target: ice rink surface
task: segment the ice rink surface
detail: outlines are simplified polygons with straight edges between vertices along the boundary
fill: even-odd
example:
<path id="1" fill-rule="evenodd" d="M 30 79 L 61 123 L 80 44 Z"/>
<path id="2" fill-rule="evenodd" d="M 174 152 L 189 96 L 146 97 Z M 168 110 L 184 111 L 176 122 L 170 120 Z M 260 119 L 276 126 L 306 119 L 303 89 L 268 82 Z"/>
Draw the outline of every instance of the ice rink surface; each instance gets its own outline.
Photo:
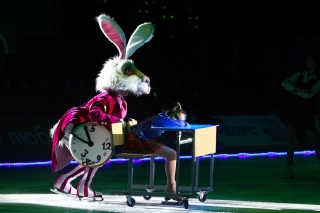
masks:
<path id="1" fill-rule="evenodd" d="M 47 194 L 0 194 L 0 205 L 3 204 L 26 204 L 43 206 L 62 207 L 72 209 L 88 210 L 88 212 L 132 212 L 139 213 L 152 212 L 156 211 L 157 213 L 178 212 L 183 212 L 187 211 L 192 213 L 197 212 L 221 212 L 221 209 L 228 210 L 229 209 L 252 209 L 271 210 L 305 210 L 320 211 L 320 205 L 297 204 L 283 203 L 259 202 L 238 201 L 226 200 L 220 200 L 208 199 L 204 202 L 201 202 L 197 199 L 189 199 L 189 206 L 186 210 L 183 205 L 164 205 L 160 202 L 164 200 L 162 197 L 153 197 L 149 200 L 146 200 L 142 197 L 134 197 L 136 203 L 134 207 L 127 206 L 125 196 L 108 195 L 104 195 L 104 201 L 95 201 L 84 199 L 80 200 L 76 197 L 72 197 L 59 194 L 49 193 Z M 229 211 L 222 211 L 227 212 Z"/>

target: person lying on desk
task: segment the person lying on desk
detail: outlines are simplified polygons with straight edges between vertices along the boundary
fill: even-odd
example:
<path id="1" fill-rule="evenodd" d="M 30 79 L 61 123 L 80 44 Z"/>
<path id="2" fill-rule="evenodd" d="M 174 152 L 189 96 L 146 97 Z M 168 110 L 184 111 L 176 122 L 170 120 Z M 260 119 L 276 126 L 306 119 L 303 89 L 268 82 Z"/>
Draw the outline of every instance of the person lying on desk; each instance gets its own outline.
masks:
<path id="1" fill-rule="evenodd" d="M 165 166 L 165 171 L 167 179 L 167 185 L 166 183 L 165 193 L 176 193 L 176 183 L 175 179 L 177 155 L 176 151 L 168 147 L 161 143 L 156 141 L 156 137 L 157 139 L 165 130 L 152 129 L 152 126 L 157 127 L 185 127 L 190 126 L 186 121 L 186 113 L 181 107 L 180 102 L 176 102 L 173 106 L 171 110 L 164 110 L 160 113 L 156 115 L 150 117 L 135 125 L 130 128 L 130 133 L 124 146 L 124 152 L 128 153 L 145 154 L 153 154 L 162 157 L 166 159 Z M 165 197 L 165 200 L 169 200 L 172 199 L 177 201 L 181 201 L 182 199 L 178 197 L 173 198 Z"/>

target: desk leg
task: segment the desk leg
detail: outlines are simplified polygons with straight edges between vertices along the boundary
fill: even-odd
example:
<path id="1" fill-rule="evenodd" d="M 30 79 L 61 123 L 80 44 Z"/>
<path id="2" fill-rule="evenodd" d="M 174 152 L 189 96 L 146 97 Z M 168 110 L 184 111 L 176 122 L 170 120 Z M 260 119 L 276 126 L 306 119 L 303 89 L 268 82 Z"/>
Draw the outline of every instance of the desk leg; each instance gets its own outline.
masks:
<path id="1" fill-rule="evenodd" d="M 152 154 L 150 161 L 150 170 L 149 183 L 150 187 L 152 187 L 153 189 L 154 185 L 154 176 L 155 166 L 154 157 Z"/>
<path id="2" fill-rule="evenodd" d="M 131 157 L 128 162 L 128 187 L 127 191 L 130 192 L 132 191 L 133 173 L 133 160 Z"/>
<path id="3" fill-rule="evenodd" d="M 179 180 L 180 164 L 180 147 L 181 133 L 182 135 L 181 131 L 178 131 L 176 134 L 176 150 L 177 154 L 176 167 L 176 193 L 180 192 L 179 191 Z"/>
<path id="4" fill-rule="evenodd" d="M 196 161 L 194 161 L 198 158 L 195 158 L 194 152 L 195 146 L 195 141 L 193 141 L 192 150 L 192 157 L 191 161 L 192 165 L 190 166 L 192 166 L 191 173 L 192 171 L 191 176 L 191 192 L 192 196 L 194 194 L 195 178 L 195 167 Z M 193 132 L 193 138 L 195 138 L 195 132 Z M 198 170 L 198 167 L 196 167 L 196 170 Z"/>
<path id="5" fill-rule="evenodd" d="M 196 165 L 195 182 L 195 186 L 196 188 L 200 185 L 198 185 L 199 181 L 199 157 L 196 157 L 196 163 L 195 161 Z"/>
<path id="6" fill-rule="evenodd" d="M 211 154 L 210 157 L 210 188 L 213 189 L 213 180 L 214 166 L 214 154 Z"/>

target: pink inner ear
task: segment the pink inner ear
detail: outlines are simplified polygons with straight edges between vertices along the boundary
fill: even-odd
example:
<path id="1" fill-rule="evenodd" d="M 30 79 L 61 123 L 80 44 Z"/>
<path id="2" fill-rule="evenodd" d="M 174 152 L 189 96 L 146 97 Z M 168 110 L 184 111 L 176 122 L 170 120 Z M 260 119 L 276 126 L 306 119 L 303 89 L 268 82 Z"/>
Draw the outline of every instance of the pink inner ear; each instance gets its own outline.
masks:
<path id="1" fill-rule="evenodd" d="M 101 26 L 102 29 L 107 38 L 113 43 L 115 44 L 118 50 L 120 55 L 120 59 L 124 59 L 124 48 L 125 44 L 123 40 L 123 36 L 121 32 L 120 32 L 110 23 L 106 21 L 102 21 Z"/>

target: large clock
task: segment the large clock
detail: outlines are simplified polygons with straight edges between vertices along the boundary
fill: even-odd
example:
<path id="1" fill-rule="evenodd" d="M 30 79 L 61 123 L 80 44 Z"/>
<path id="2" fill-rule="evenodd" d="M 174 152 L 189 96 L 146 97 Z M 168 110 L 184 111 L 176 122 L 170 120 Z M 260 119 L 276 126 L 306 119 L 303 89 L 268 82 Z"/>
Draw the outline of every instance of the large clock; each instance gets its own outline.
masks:
<path id="1" fill-rule="evenodd" d="M 69 148 L 72 155 L 77 162 L 86 167 L 92 168 L 101 166 L 107 162 L 112 156 L 112 146 L 111 142 L 112 138 L 110 133 L 105 127 L 93 122 L 86 122 L 76 127 L 70 135 L 69 140 Z"/>

